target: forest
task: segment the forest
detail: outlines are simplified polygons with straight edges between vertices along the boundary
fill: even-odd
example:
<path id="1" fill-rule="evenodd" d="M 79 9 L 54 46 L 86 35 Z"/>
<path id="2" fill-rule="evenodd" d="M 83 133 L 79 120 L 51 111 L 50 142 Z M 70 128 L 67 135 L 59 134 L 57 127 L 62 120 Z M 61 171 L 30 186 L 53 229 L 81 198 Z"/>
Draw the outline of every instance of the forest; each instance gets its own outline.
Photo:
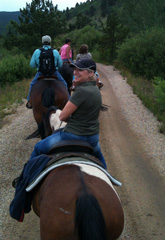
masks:
<path id="1" fill-rule="evenodd" d="M 52 39 L 52 44 L 54 48 L 59 49 L 63 44 L 66 38 L 70 38 L 75 58 L 79 50 L 80 45 L 84 43 L 87 44 L 94 60 L 106 64 L 113 64 L 128 71 L 136 77 L 140 77 L 150 82 L 154 89 L 154 98 L 157 102 L 160 114 L 165 118 L 165 0 L 159 0 L 91 0 L 78 4 L 73 8 L 62 11 L 58 11 L 58 5 L 54 6 L 50 0 L 32 0 L 30 4 L 26 3 L 26 7 L 20 10 L 20 14 L 17 21 L 11 20 L 5 33 L 0 36 L 0 86 L 2 87 L 7 84 L 16 82 L 34 75 L 34 71 L 29 66 L 30 57 L 35 49 L 41 47 L 41 39 L 43 35 L 50 35 Z"/>

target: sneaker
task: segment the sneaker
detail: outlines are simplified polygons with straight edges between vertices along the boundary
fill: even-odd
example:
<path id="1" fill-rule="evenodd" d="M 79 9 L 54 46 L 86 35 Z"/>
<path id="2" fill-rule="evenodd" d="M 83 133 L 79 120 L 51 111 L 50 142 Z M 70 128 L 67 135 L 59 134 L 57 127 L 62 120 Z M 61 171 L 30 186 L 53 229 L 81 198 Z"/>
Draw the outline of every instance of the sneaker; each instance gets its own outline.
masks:
<path id="1" fill-rule="evenodd" d="M 17 182 L 18 184 L 19 177 L 18 177 L 12 181 L 12 185 L 15 189 L 17 186 Z"/>
<path id="2" fill-rule="evenodd" d="M 30 101 L 29 100 L 26 104 L 26 106 L 28 109 L 32 109 L 32 106 Z"/>
<path id="3" fill-rule="evenodd" d="M 100 90 L 102 88 L 104 84 L 102 82 L 98 82 L 98 86 Z"/>
<path id="4" fill-rule="evenodd" d="M 75 86 L 71 86 L 70 89 L 70 91 L 74 91 L 75 90 Z"/>

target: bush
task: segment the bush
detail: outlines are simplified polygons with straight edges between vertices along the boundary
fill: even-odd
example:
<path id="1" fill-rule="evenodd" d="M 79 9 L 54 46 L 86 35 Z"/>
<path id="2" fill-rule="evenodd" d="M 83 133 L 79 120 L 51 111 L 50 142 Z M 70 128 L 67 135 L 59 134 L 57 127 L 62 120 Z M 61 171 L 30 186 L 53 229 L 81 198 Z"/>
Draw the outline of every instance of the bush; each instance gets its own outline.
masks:
<path id="1" fill-rule="evenodd" d="M 161 113 L 165 113 L 165 80 L 164 80 L 160 78 L 155 78 L 154 80 L 154 84 L 153 84 L 155 92 L 156 100 L 159 106 L 159 109 Z"/>
<path id="2" fill-rule="evenodd" d="M 24 57 L 24 55 L 20 54 L 22 55 L 8 56 L 7 56 L 1 60 L 0 65 L 0 86 L 3 86 L 7 84 L 12 84 L 15 82 L 17 82 L 25 78 L 30 78 L 33 74 L 34 76 L 34 70 L 30 67 L 29 63 L 30 61 Z"/>
<path id="3" fill-rule="evenodd" d="M 161 28 L 154 28 L 138 35 L 128 40 L 120 46 L 120 48 L 118 51 L 118 60 L 125 66 L 134 74 L 138 76 L 142 76 L 148 79 L 149 80 L 153 79 L 154 77 L 158 77 L 165 78 L 165 47 L 164 43 L 165 35 L 165 29 Z"/>

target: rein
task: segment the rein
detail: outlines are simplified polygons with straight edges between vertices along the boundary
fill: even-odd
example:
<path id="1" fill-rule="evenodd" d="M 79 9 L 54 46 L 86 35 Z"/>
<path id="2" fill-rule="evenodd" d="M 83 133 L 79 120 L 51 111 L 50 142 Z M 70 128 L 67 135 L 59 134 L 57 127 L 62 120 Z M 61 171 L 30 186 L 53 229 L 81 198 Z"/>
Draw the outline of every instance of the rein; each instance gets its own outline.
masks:
<path id="1" fill-rule="evenodd" d="M 63 122 L 64 121 L 61 121 L 59 127 L 60 129 L 61 127 L 61 126 Z"/>

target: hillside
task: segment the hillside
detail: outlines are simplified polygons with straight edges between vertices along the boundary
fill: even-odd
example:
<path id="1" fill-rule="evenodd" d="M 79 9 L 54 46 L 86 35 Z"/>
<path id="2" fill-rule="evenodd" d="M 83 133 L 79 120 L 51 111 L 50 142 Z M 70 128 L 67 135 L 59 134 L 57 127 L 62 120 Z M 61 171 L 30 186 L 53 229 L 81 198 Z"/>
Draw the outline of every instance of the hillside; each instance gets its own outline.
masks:
<path id="1" fill-rule="evenodd" d="M 0 11 L 0 34 L 1 36 L 4 32 L 5 34 L 6 28 L 6 27 L 10 21 L 11 20 L 19 22 L 18 21 L 18 17 L 20 14 L 20 12 L 18 11 L 14 12 L 10 12 Z"/>

